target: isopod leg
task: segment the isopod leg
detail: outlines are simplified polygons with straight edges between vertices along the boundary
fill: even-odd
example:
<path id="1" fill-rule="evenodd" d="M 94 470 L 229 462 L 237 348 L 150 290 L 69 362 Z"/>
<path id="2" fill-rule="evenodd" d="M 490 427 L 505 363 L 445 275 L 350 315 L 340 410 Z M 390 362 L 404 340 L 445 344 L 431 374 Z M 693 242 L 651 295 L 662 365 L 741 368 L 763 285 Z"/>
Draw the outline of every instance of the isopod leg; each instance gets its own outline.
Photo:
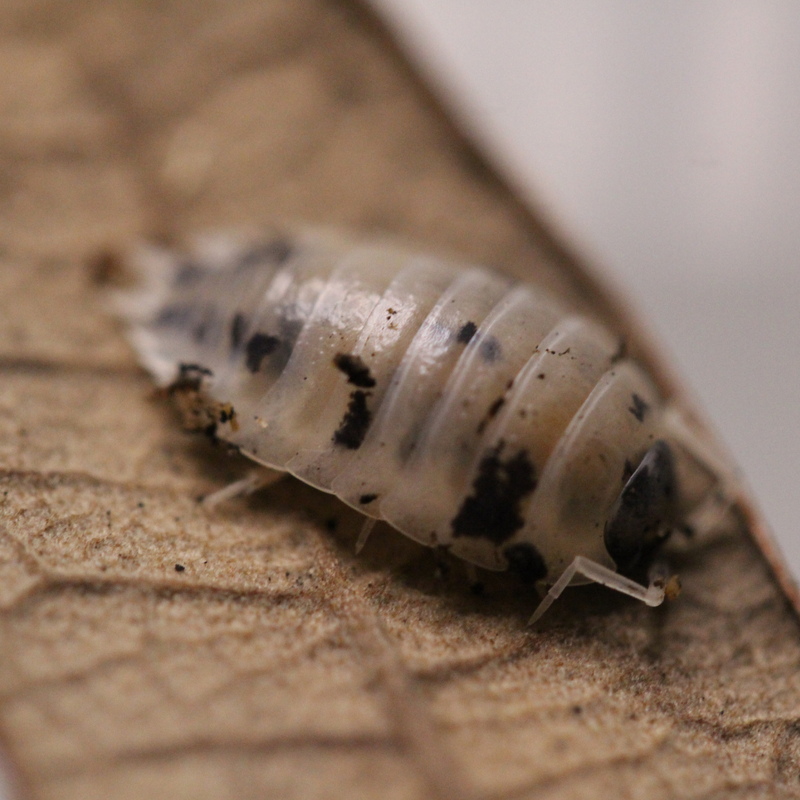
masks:
<path id="1" fill-rule="evenodd" d="M 355 548 L 356 556 L 363 550 L 374 527 L 378 521 L 377 519 L 371 517 L 367 517 L 364 522 L 358 537 Z"/>
<path id="2" fill-rule="evenodd" d="M 638 599 L 650 606 L 658 606 L 663 602 L 665 594 L 664 589 L 664 580 L 662 576 L 654 576 L 647 588 L 593 561 L 578 555 L 551 588 L 534 613 L 529 621 L 529 625 L 535 624 L 550 606 L 560 595 L 576 574 L 614 590 Z"/>
<path id="3" fill-rule="evenodd" d="M 260 489 L 271 485 L 284 477 L 287 473 L 267 468 L 260 468 L 251 472 L 245 477 L 228 485 L 223 488 L 204 497 L 201 503 L 207 508 L 212 509 L 224 502 L 235 498 L 249 495 Z"/>

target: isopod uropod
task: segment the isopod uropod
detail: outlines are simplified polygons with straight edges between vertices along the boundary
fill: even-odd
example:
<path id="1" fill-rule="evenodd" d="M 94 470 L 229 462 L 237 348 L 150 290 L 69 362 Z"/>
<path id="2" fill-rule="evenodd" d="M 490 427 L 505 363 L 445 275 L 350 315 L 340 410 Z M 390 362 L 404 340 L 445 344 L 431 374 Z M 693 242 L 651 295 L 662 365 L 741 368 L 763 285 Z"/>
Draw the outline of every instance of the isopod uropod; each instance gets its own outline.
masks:
<path id="1" fill-rule="evenodd" d="M 185 409 L 195 421 L 254 460 L 334 494 L 372 520 L 383 520 L 424 545 L 441 546 L 468 562 L 490 570 L 512 570 L 527 582 L 552 587 L 533 617 L 538 617 L 567 584 L 595 581 L 656 606 L 664 599 L 663 577 L 643 586 L 624 575 L 644 566 L 671 531 L 697 522 L 725 488 L 718 459 L 690 436 L 679 412 L 663 399 L 643 368 L 625 356 L 619 338 L 587 316 L 570 312 L 547 293 L 484 268 L 455 263 L 381 242 L 354 244 L 334 234 L 319 231 L 279 232 L 248 240 L 221 236 L 200 241 L 189 257 L 153 249 L 139 259 L 142 285 L 118 298 L 140 358 L 159 384 L 181 390 Z"/>

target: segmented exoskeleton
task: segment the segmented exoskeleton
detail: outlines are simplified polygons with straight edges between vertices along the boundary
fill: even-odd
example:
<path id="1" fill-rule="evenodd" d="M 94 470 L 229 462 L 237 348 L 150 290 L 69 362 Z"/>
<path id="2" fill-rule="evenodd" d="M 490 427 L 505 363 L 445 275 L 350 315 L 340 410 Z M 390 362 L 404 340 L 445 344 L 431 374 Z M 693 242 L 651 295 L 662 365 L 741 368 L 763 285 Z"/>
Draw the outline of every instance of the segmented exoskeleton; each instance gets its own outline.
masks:
<path id="1" fill-rule="evenodd" d="M 188 257 L 152 249 L 139 258 L 142 286 L 124 295 L 121 308 L 131 323 L 131 338 L 142 360 L 160 384 L 184 391 L 184 404 L 196 423 L 264 466 L 286 472 L 335 495 L 370 518 L 383 520 L 424 545 L 440 546 L 471 563 L 492 570 L 512 569 L 526 581 L 554 587 L 537 614 L 570 582 L 594 580 L 655 605 L 664 598 L 663 580 L 645 587 L 621 575 L 642 565 L 675 527 L 687 525 L 720 486 L 713 458 L 696 448 L 674 409 L 664 402 L 645 370 L 624 355 L 619 337 L 586 316 L 572 313 L 547 293 L 487 269 L 452 262 L 381 242 L 355 244 L 325 232 L 280 232 L 252 241 L 218 238 L 201 242 Z"/>

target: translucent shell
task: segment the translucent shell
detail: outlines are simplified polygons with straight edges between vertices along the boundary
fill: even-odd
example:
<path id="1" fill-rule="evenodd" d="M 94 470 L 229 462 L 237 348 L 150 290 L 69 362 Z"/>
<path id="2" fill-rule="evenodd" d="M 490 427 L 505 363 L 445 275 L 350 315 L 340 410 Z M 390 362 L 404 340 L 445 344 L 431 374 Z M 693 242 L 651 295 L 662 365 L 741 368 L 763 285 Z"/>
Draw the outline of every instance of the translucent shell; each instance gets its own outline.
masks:
<path id="1" fill-rule="evenodd" d="M 269 234 L 256 242 L 219 238 L 201 243 L 188 258 L 154 250 L 139 260 L 144 284 L 122 298 L 121 308 L 131 323 L 131 336 L 143 362 L 163 386 L 190 373 L 211 403 L 228 410 L 213 419 L 213 432 L 265 466 L 287 471 L 426 545 L 445 547 L 463 559 L 492 570 L 515 569 L 530 580 L 553 584 L 577 556 L 616 570 L 615 553 L 638 552 L 636 520 L 641 520 L 642 550 L 699 509 L 717 482 L 713 469 L 697 456 L 643 368 L 623 356 L 620 339 L 596 322 L 575 314 L 537 287 L 516 283 L 489 269 L 454 263 L 382 243 L 353 244 L 328 233 Z"/>

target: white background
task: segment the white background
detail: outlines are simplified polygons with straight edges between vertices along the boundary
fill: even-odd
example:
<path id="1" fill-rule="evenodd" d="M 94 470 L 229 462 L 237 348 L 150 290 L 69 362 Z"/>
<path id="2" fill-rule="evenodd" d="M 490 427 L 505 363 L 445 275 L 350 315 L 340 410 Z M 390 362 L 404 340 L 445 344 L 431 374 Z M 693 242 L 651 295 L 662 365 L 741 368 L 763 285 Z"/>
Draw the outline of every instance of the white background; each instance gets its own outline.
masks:
<path id="1" fill-rule="evenodd" d="M 642 316 L 649 320 L 742 466 L 795 572 L 800 578 L 800 538 L 797 527 L 800 453 L 800 2 L 772 0 L 646 0 L 373 0 L 441 92 L 511 181 L 544 207 L 565 233 L 626 292 Z"/>

